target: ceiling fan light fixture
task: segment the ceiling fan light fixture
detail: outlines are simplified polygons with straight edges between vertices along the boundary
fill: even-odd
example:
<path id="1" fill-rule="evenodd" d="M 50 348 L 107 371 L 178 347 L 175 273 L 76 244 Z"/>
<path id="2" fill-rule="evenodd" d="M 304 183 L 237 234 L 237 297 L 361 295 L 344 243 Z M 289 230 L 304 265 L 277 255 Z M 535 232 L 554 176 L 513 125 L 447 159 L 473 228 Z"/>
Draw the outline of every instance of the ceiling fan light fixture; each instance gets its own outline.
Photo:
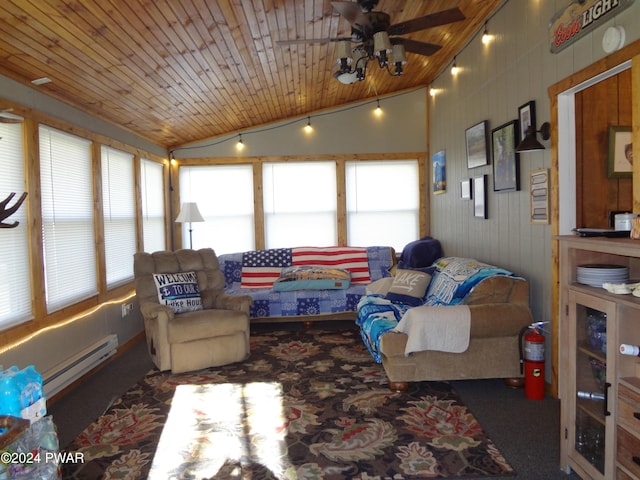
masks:
<path id="1" fill-rule="evenodd" d="M 391 58 L 391 62 L 395 67 L 395 75 L 402 75 L 403 71 L 403 65 L 407 63 L 405 53 L 405 47 L 401 44 L 396 44 L 392 46 Z"/>
<path id="2" fill-rule="evenodd" d="M 387 54 L 392 53 L 392 47 L 390 42 L 388 33 L 385 31 L 382 31 L 375 33 L 373 37 L 374 41 L 374 53 L 379 59 L 380 64 L 382 65 L 386 64 L 387 58 Z"/>
<path id="3" fill-rule="evenodd" d="M 349 66 L 352 62 L 352 53 L 349 41 L 343 41 L 338 41 L 337 48 L 337 52 L 338 63 L 342 65 L 346 63 Z"/>
<path id="4" fill-rule="evenodd" d="M 358 75 L 358 71 L 344 71 L 340 70 L 334 73 L 334 78 L 335 78 L 342 83 L 348 85 L 352 84 L 361 79 Z"/>

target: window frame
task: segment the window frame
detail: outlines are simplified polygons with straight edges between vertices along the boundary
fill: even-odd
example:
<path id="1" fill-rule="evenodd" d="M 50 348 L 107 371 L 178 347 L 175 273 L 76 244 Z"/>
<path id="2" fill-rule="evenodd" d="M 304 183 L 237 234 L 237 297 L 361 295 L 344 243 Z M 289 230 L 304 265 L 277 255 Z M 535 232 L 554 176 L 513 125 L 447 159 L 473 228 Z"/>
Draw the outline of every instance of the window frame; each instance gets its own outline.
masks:
<path id="1" fill-rule="evenodd" d="M 174 186 L 178 184 L 179 171 L 182 166 L 208 165 L 207 166 L 239 164 L 252 164 L 254 173 L 255 229 L 255 249 L 265 249 L 265 241 L 264 206 L 262 199 L 262 163 L 278 162 L 324 161 L 329 160 L 336 162 L 337 209 L 337 246 L 347 246 L 346 201 L 346 163 L 356 161 L 371 161 L 418 160 L 418 175 L 419 207 L 418 216 L 420 237 L 427 235 L 429 222 L 427 206 L 428 197 L 427 184 L 427 176 L 429 171 L 426 167 L 427 156 L 426 152 L 402 152 L 396 153 L 361 154 L 318 155 L 241 157 L 175 159 L 175 166 L 172 170 Z M 182 193 L 178 187 L 173 199 L 172 210 L 177 213 L 180 208 Z M 178 226 L 174 225 L 174 237 L 176 241 L 175 248 L 183 248 Z"/>
<path id="2" fill-rule="evenodd" d="M 14 113 L 23 117 L 24 159 L 25 190 L 29 195 L 21 207 L 28 217 L 25 225 L 27 229 L 30 285 L 32 292 L 43 292 L 45 288 L 44 271 L 44 250 L 42 236 L 42 230 L 39 137 L 39 128 L 43 126 L 85 139 L 93 143 L 92 150 L 92 178 L 95 242 L 98 290 L 92 295 L 53 312 L 47 311 L 44 295 L 31 293 L 32 314 L 30 319 L 14 325 L 0 326 L 0 345 L 10 346 L 29 338 L 35 332 L 64 325 L 71 319 L 79 318 L 96 307 L 110 301 L 132 295 L 134 291 L 134 284 L 133 280 L 111 289 L 107 289 L 104 271 L 104 242 L 99 239 L 102 230 L 101 211 L 99 207 L 100 187 L 99 149 L 99 145 L 105 145 L 125 151 L 134 155 L 134 163 L 139 161 L 140 156 L 157 162 L 169 164 L 168 156 L 161 156 L 114 140 L 110 138 L 40 112 L 11 103 Z M 142 246 L 141 236 L 140 175 L 135 172 L 137 250 Z M 163 177 L 165 193 L 171 178 L 167 168 Z M 165 216 L 165 233 L 169 239 L 169 226 Z M 165 195 L 165 206 L 169 205 Z"/>

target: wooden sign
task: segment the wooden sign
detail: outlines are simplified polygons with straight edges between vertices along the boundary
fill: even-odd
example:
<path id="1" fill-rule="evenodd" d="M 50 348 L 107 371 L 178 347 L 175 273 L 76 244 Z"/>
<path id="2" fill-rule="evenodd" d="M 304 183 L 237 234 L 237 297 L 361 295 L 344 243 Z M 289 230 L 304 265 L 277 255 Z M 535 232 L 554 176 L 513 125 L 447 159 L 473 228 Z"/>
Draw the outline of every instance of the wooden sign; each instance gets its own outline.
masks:
<path id="1" fill-rule="evenodd" d="M 549 32 L 550 50 L 553 54 L 559 52 L 622 11 L 630 6 L 635 0 L 575 0 L 563 10 L 557 13 L 551 20 L 549 26 Z"/>

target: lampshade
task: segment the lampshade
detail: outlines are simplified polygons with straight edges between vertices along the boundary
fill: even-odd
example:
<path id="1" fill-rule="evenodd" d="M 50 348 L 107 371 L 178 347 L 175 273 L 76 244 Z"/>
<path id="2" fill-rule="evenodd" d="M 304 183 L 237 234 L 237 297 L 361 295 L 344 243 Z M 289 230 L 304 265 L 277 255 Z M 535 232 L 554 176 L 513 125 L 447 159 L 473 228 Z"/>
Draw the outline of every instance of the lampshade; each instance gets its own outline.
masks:
<path id="1" fill-rule="evenodd" d="M 391 59 L 391 63 L 395 64 L 399 63 L 404 64 L 406 63 L 405 51 L 405 47 L 401 44 L 397 44 L 392 47 Z"/>
<path id="2" fill-rule="evenodd" d="M 381 53 L 390 53 L 392 48 L 387 31 L 381 31 L 374 34 L 374 54 L 379 57 Z"/>
<path id="3" fill-rule="evenodd" d="M 337 53 L 338 62 L 339 64 L 341 59 L 346 58 L 348 63 L 350 64 L 352 59 L 352 54 L 350 45 L 350 41 L 339 41 L 337 45 L 337 50 L 336 55 Z"/>
<path id="4" fill-rule="evenodd" d="M 543 140 L 548 140 L 550 137 L 550 122 L 546 122 L 541 125 L 540 130 L 536 131 L 534 126 L 530 124 L 526 131 L 524 138 L 516 148 L 515 151 L 519 153 L 523 152 L 527 152 L 540 150 L 544 150 L 546 148 L 537 140 L 537 133 L 539 132 Z"/>
<path id="5" fill-rule="evenodd" d="M 176 223 L 195 222 L 204 222 L 204 219 L 199 211 L 196 202 L 183 202 L 181 208 L 181 209 L 175 221 Z"/>

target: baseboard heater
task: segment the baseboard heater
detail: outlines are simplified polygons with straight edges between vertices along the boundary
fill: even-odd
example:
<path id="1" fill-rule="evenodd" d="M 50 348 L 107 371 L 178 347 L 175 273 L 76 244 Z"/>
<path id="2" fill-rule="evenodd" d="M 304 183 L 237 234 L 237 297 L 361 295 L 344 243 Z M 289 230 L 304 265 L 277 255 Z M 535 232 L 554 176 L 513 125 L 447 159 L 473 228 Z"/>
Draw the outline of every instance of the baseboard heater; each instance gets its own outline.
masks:
<path id="1" fill-rule="evenodd" d="M 44 393 L 48 399 L 116 353 L 118 345 L 118 339 L 116 334 L 110 334 L 92 345 L 46 372 L 42 376 Z"/>

